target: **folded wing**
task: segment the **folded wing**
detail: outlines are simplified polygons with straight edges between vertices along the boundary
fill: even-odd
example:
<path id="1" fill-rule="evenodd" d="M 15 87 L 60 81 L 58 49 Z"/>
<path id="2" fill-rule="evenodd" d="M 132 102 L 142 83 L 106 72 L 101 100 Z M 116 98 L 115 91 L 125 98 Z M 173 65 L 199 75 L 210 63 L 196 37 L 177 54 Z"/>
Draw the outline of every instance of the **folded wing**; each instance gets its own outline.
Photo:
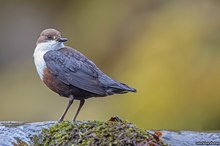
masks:
<path id="1" fill-rule="evenodd" d="M 52 50 L 54 51 L 49 51 L 44 55 L 44 59 L 47 67 L 50 72 L 57 77 L 57 79 L 68 85 L 72 85 L 83 90 L 85 90 L 99 95 L 102 96 L 106 95 L 106 91 L 104 89 L 101 85 L 99 79 L 98 81 L 99 76 L 98 71 L 86 58 L 80 58 L 80 59 L 75 57 L 71 54 L 68 54 L 58 50 Z"/>

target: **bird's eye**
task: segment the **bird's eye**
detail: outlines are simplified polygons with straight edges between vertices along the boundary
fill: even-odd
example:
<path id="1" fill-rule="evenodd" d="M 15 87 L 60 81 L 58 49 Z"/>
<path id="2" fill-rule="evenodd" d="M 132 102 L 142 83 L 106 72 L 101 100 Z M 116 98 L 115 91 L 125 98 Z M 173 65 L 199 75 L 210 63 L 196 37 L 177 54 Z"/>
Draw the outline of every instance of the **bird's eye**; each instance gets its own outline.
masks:
<path id="1" fill-rule="evenodd" d="M 48 39 L 53 39 L 53 37 L 51 36 L 47 36 Z"/>

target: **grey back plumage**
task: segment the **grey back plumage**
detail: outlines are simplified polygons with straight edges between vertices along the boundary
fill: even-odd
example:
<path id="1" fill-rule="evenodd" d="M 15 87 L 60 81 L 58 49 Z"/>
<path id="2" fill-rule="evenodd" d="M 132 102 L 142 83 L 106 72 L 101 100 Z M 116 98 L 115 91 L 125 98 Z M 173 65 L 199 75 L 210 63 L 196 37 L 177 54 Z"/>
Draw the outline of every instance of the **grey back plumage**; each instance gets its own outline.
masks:
<path id="1" fill-rule="evenodd" d="M 132 88 L 131 88 L 126 85 L 113 80 L 102 72 L 95 64 L 84 56 L 84 55 L 77 51 L 69 47 L 67 47 L 57 50 L 49 51 L 44 55 L 44 59 L 47 67 L 52 74 L 56 76 L 59 80 L 68 85 L 72 85 L 83 90 L 84 90 L 97 94 L 101 96 L 111 95 L 115 93 L 124 93 L 128 91 L 135 92 L 136 90 Z"/>

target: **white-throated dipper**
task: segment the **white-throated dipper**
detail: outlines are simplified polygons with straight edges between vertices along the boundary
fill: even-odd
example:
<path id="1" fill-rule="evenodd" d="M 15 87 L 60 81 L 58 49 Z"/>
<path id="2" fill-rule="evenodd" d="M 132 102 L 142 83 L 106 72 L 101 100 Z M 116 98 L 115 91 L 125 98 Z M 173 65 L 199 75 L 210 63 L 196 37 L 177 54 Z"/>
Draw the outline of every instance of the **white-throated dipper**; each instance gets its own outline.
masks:
<path id="1" fill-rule="evenodd" d="M 68 104 L 62 115 L 58 121 L 63 121 L 64 118 L 67 112 L 74 100 L 80 100 L 80 103 L 76 113 L 73 119 L 75 121 L 76 118 L 85 101 L 85 99 L 93 97 L 102 97 L 115 94 L 120 94 L 130 92 L 136 92 L 136 89 L 130 87 L 125 84 L 116 81 L 112 79 L 105 74 L 91 61 L 82 54 L 76 50 L 63 44 L 68 40 L 66 38 L 62 38 L 60 32 L 54 29 L 49 28 L 42 31 L 37 41 L 35 50 L 33 55 L 34 57 L 34 62 L 38 73 L 42 81 L 53 91 L 57 93 L 61 96 L 69 98 Z"/>

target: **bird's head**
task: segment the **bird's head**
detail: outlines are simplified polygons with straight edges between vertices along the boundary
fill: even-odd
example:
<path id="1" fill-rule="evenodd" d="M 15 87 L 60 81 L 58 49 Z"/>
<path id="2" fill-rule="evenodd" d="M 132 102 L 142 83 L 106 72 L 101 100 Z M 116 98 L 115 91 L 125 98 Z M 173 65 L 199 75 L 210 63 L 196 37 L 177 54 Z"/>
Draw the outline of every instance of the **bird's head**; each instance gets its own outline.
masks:
<path id="1" fill-rule="evenodd" d="M 67 38 L 63 38 L 61 37 L 61 33 L 57 30 L 50 28 L 48 29 L 46 29 L 42 31 L 36 43 L 37 47 L 38 45 L 49 46 L 47 47 L 42 47 L 46 49 L 47 48 L 49 50 L 53 50 L 58 49 L 63 47 L 64 45 L 63 43 L 67 41 Z"/>

